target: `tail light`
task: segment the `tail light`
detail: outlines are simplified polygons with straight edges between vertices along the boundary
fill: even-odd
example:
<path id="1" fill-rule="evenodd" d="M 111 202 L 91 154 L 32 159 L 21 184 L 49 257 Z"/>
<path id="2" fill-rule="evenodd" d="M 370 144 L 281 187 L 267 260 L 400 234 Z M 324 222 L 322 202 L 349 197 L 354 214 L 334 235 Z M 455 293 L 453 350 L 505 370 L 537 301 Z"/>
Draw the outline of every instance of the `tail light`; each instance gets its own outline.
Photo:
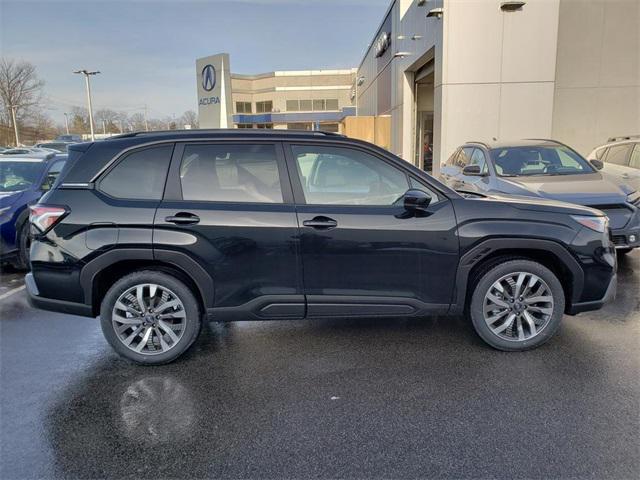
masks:
<path id="1" fill-rule="evenodd" d="M 34 225 L 41 233 L 45 233 L 51 229 L 56 224 L 69 212 L 65 207 L 55 206 L 51 206 L 38 204 L 30 207 L 30 215 L 29 217 L 30 223 Z"/>

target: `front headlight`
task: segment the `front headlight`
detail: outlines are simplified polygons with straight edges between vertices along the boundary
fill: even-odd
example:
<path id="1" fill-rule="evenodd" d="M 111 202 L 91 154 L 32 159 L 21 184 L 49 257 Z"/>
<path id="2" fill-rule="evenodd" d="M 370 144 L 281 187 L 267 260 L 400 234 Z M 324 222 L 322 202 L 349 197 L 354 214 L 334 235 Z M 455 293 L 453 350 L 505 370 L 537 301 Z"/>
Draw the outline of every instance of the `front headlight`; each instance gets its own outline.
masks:
<path id="1" fill-rule="evenodd" d="M 609 224 L 608 217 L 604 216 L 572 216 L 573 219 L 582 225 L 590 229 L 600 233 L 604 233 L 608 230 Z"/>
<path id="2" fill-rule="evenodd" d="M 635 191 L 627 195 L 627 202 L 632 204 L 635 205 L 640 205 L 640 191 Z"/>

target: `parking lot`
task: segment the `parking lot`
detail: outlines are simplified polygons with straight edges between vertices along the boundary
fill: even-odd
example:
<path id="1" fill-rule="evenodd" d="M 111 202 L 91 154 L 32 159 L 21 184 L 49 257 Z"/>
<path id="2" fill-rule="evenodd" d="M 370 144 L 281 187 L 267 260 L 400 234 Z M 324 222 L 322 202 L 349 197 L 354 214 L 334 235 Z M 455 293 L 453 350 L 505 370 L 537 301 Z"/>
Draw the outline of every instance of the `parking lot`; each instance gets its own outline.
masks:
<path id="1" fill-rule="evenodd" d="M 526 353 L 501 353 L 486 346 L 463 319 L 252 322 L 210 326 L 189 354 L 170 366 L 141 368 L 119 358 L 104 341 L 97 321 L 30 309 L 21 286 L 22 274 L 4 272 L 0 291 L 2 478 L 133 478 L 208 477 L 253 478 L 363 477 L 530 478 L 637 478 L 640 474 L 640 349 L 640 251 L 620 261 L 618 299 L 600 311 L 566 318 L 559 334 L 543 347 Z"/>

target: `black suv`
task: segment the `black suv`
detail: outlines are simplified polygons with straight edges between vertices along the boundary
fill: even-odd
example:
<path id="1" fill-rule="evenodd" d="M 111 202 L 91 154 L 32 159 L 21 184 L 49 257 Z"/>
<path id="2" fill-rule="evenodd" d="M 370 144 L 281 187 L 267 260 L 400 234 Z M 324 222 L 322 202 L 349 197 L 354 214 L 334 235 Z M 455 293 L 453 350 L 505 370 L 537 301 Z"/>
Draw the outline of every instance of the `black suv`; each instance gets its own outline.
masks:
<path id="1" fill-rule="evenodd" d="M 71 145 L 68 161 L 53 189 L 31 211 L 33 241 L 31 248 L 32 273 L 26 278 L 31 303 L 39 308 L 101 318 L 103 333 L 116 352 L 143 365 L 170 362 L 186 351 L 197 338 L 204 320 L 222 321 L 343 317 L 403 317 L 467 313 L 480 337 L 495 348 L 513 351 L 534 348 L 551 338 L 564 315 L 600 308 L 615 291 L 616 258 L 609 236 L 607 218 L 595 209 L 548 200 L 459 194 L 402 160 L 377 146 L 338 135 L 319 132 L 212 130 L 128 134 L 100 142 Z"/>

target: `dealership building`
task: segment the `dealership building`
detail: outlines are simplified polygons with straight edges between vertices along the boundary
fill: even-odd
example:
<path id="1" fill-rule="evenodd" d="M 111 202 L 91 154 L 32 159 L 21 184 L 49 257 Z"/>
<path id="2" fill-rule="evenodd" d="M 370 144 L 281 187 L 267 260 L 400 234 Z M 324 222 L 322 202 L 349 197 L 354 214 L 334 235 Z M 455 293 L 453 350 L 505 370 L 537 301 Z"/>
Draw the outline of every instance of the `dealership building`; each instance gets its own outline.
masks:
<path id="1" fill-rule="evenodd" d="M 609 137 L 640 133 L 640 2 L 636 0 L 546 0 L 509 1 L 499 0 L 396 0 L 391 3 L 358 68 L 352 90 L 357 93 L 358 115 L 390 118 L 388 146 L 394 153 L 423 168 L 432 155 L 434 174 L 439 171 L 439 160 L 443 161 L 463 142 L 473 140 L 536 138 L 553 138 L 569 144 L 584 154 Z"/>
<path id="2" fill-rule="evenodd" d="M 233 109 L 233 122 L 236 127 L 243 128 L 319 129 L 338 132 L 340 123 L 344 116 L 355 114 L 350 91 L 355 78 L 356 69 L 334 70 L 278 71 L 254 75 L 231 74 Z"/>
<path id="3" fill-rule="evenodd" d="M 196 72 L 200 125 L 205 128 L 257 128 L 321 130 L 338 132 L 344 116 L 355 115 L 354 98 L 351 90 L 355 80 L 356 69 L 330 70 L 280 71 L 251 75 L 243 75 L 230 72 L 229 54 L 218 54 L 196 60 Z"/>

